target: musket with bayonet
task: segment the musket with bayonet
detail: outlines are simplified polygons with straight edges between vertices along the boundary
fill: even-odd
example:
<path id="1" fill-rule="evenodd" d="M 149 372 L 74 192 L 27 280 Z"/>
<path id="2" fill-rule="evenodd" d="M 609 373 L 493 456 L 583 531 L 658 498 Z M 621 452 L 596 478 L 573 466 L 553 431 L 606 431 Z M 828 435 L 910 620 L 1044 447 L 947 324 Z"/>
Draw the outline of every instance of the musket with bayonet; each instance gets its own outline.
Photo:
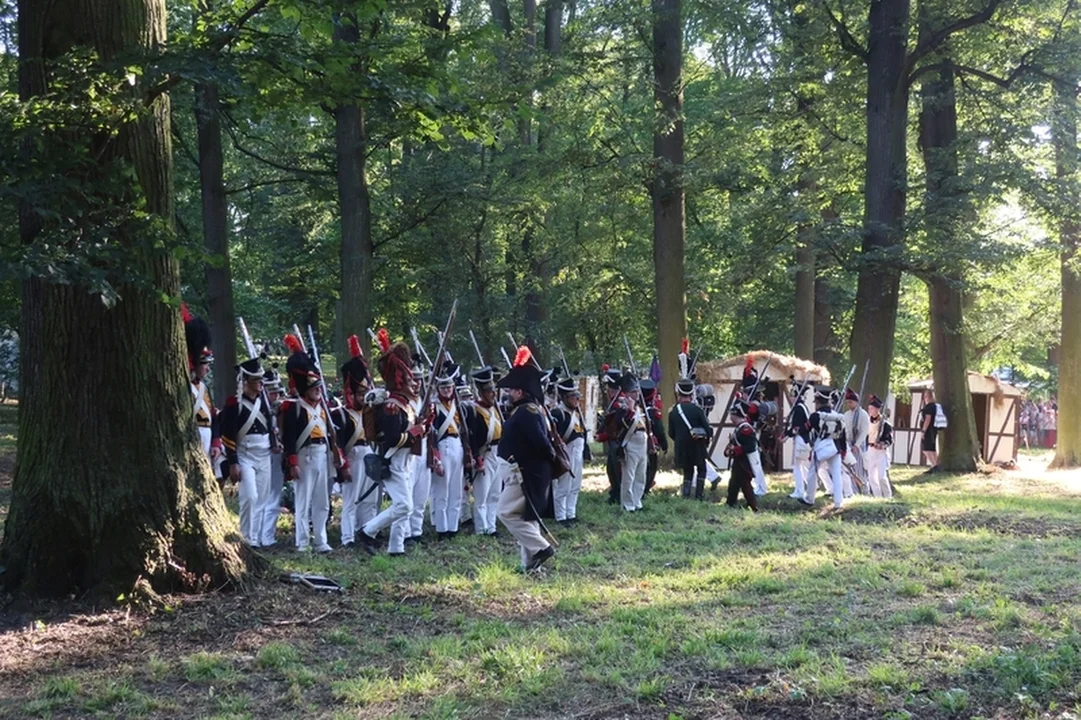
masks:
<path id="1" fill-rule="evenodd" d="M 270 427 L 268 429 L 270 437 L 271 448 L 274 453 L 280 453 L 282 449 L 281 441 L 278 434 L 277 423 L 277 416 L 269 400 L 269 397 L 264 387 L 260 392 L 260 398 L 262 403 L 266 409 L 266 413 L 269 420 Z M 247 328 L 244 319 L 238 316 L 238 322 L 246 349 L 250 357 L 253 359 L 261 357 L 265 357 L 265 354 L 258 354 Z"/>
<path id="2" fill-rule="evenodd" d="M 724 426 L 739 395 L 739 390 L 734 389 L 716 430 L 713 437 L 708 451 L 706 456 L 711 458 L 719 441 Z M 759 373 L 755 383 L 748 395 L 748 401 L 753 400 L 757 393 L 761 383 L 772 362 L 773 353 L 771 351 L 761 373 Z"/>
<path id="3" fill-rule="evenodd" d="M 337 434 L 334 428 L 327 399 L 326 375 L 323 371 L 319 354 L 312 326 L 307 326 L 309 341 L 308 350 L 306 350 L 311 358 L 324 383 L 324 390 L 321 394 L 320 404 L 326 415 L 327 423 L 328 447 L 334 458 L 335 466 L 339 466 L 340 460 L 338 452 Z"/>
<path id="4" fill-rule="evenodd" d="M 426 387 L 421 406 L 423 412 L 426 416 L 430 411 L 433 399 L 433 393 L 436 387 L 435 374 L 435 367 L 441 367 L 446 358 L 446 340 L 453 326 L 456 315 L 458 300 L 455 299 L 450 310 L 444 332 L 440 335 L 441 339 L 436 356 L 436 364 L 433 364 L 433 371 Z M 437 440 L 434 426 L 429 421 L 429 453 L 433 454 Z M 417 343 L 419 348 L 419 340 Z"/>
<path id="5" fill-rule="evenodd" d="M 567 378 L 573 378 L 569 368 L 562 346 L 557 346 L 560 356 L 563 367 Z"/>

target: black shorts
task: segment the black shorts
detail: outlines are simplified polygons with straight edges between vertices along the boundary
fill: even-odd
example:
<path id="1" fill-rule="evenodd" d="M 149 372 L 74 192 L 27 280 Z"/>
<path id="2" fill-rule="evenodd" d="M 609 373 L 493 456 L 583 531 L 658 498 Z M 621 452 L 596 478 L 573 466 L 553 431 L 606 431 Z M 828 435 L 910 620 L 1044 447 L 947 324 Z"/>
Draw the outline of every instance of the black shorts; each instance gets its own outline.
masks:
<path id="1" fill-rule="evenodd" d="M 937 428 L 931 427 L 924 432 L 921 447 L 922 451 L 927 452 L 937 452 Z"/>

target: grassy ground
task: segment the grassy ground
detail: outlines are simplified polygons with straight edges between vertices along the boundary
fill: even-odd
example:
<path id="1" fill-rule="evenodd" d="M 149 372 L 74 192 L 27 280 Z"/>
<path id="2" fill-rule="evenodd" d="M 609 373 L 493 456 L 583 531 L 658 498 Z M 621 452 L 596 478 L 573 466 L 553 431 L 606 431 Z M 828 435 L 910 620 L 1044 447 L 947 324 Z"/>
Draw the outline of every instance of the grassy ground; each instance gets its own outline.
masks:
<path id="1" fill-rule="evenodd" d="M 577 718 L 1070 718 L 1081 712 L 1080 498 L 1070 483 L 1008 475 L 924 478 L 896 470 L 900 497 L 891 502 L 854 500 L 839 514 L 803 510 L 785 497 L 792 487 L 778 477 L 760 515 L 675 498 L 673 475 L 641 514 L 625 515 L 604 502 L 596 470 L 578 515 L 585 520 L 575 531 L 559 530 L 560 552 L 546 576 L 529 579 L 513 572 L 517 555 L 508 539 L 466 537 L 425 545 L 399 561 L 338 551 L 330 557 L 300 557 L 284 549 L 272 555 L 277 570 L 318 570 L 346 584 L 346 594 L 329 598 L 271 581 L 248 594 L 181 599 L 152 613 L 49 606 L 7 611 L 0 623 L 0 714 L 7 717 L 426 718 L 562 717 Z"/>

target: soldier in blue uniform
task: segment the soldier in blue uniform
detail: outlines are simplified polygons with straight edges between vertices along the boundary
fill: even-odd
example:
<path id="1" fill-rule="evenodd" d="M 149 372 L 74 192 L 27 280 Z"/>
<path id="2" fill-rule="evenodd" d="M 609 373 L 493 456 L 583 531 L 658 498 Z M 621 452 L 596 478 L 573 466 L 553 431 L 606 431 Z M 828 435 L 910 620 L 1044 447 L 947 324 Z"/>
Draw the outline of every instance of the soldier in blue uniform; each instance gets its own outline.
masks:
<path id="1" fill-rule="evenodd" d="M 261 547 L 264 535 L 263 527 L 265 506 L 271 493 L 272 458 L 271 419 L 272 410 L 263 403 L 263 389 L 264 371 L 258 358 L 252 358 L 237 366 L 238 394 L 228 399 L 225 407 L 219 415 L 222 440 L 225 450 L 228 477 L 238 485 L 239 514 L 241 534 L 252 547 Z"/>
<path id="2" fill-rule="evenodd" d="M 543 408 L 544 392 L 541 386 L 541 373 L 532 366 L 529 348 L 523 347 L 518 350 L 512 368 L 497 385 L 510 391 L 512 410 L 504 426 L 497 452 L 503 486 L 498 512 L 499 519 L 520 544 L 523 569 L 528 572 L 537 569 L 555 554 L 555 549 L 542 535 L 543 519 L 555 518 L 552 485 L 552 465 L 554 453 Z"/>

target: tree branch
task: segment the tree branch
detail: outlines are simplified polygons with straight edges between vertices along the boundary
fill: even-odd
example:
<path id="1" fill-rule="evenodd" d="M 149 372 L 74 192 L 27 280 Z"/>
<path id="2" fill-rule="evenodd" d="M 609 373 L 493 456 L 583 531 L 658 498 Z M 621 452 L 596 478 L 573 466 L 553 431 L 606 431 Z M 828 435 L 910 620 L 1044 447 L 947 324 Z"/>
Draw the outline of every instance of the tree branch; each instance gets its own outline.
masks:
<path id="1" fill-rule="evenodd" d="M 958 19 L 938 31 L 931 34 L 923 41 L 918 43 L 906 60 L 906 75 L 910 75 L 918 62 L 927 55 L 938 50 L 949 37 L 963 30 L 989 21 L 1004 0 L 988 0 L 988 4 L 978 12 L 972 15 Z"/>
<path id="2" fill-rule="evenodd" d="M 221 52 L 238 36 L 244 25 L 269 4 L 270 0 L 256 0 L 248 10 L 241 14 L 225 31 L 221 33 L 207 46 L 208 54 L 215 54 Z M 177 74 L 167 76 L 167 77 L 150 88 L 145 101 L 148 105 L 155 101 L 161 95 L 167 93 L 182 81 L 183 77 Z"/>
<path id="3" fill-rule="evenodd" d="M 436 204 L 423 214 L 414 218 L 410 222 L 393 232 L 389 233 L 377 242 L 373 242 L 373 248 L 377 249 L 397 239 L 406 233 L 418 227 L 424 223 L 436 213 L 447 202 L 447 198 L 443 197 Z"/>
<path id="4" fill-rule="evenodd" d="M 820 0 L 819 3 L 824 10 L 831 24 L 837 32 L 842 48 L 861 59 L 862 61 L 867 62 L 869 54 L 867 49 L 862 46 L 851 33 L 847 27 L 832 11 L 828 4 L 825 0 Z"/>

